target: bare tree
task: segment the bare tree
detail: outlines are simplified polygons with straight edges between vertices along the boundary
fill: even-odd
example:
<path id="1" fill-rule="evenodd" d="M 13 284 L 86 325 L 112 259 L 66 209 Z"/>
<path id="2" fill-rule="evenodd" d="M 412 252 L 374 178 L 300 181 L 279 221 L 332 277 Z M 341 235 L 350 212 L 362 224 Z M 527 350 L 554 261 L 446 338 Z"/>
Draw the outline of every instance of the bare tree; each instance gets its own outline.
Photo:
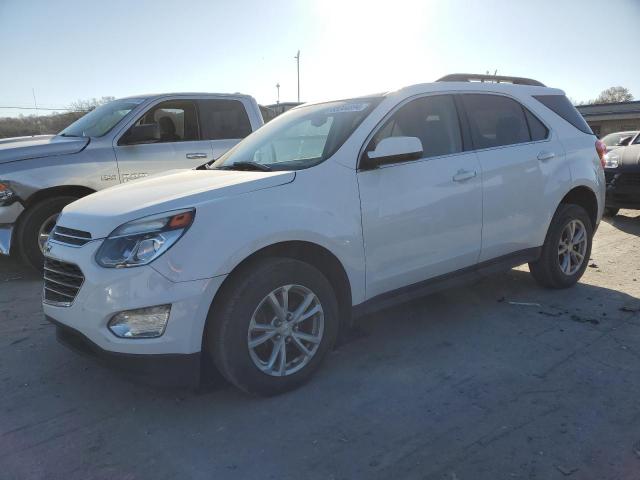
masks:
<path id="1" fill-rule="evenodd" d="M 0 138 L 45 134 L 56 134 L 65 128 L 70 124 L 98 106 L 105 104 L 116 98 L 109 96 L 104 96 L 98 99 L 94 98 L 86 100 L 77 100 L 69 105 L 69 112 L 60 113 L 54 112 L 48 115 L 35 116 L 35 115 L 0 118 Z"/>
<path id="2" fill-rule="evenodd" d="M 621 86 L 611 87 L 601 92 L 599 96 L 594 100 L 589 103 L 615 103 L 629 101 L 633 100 L 634 98 L 630 91 L 626 88 Z"/>
<path id="3" fill-rule="evenodd" d="M 87 112 L 92 110 L 99 106 L 107 103 L 113 101 L 116 97 L 108 96 L 104 96 L 99 99 L 95 98 L 83 100 L 78 100 L 73 102 L 69 105 L 69 109 L 78 112 Z"/>

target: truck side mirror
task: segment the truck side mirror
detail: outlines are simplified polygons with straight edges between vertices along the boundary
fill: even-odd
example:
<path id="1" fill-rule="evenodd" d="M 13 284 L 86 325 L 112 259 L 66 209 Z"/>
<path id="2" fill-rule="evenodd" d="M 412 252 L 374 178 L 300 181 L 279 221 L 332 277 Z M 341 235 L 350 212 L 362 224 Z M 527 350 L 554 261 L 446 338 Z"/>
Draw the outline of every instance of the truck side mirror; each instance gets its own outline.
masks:
<path id="1" fill-rule="evenodd" d="M 160 129 L 158 123 L 147 124 L 135 125 L 130 129 L 125 138 L 125 144 L 129 145 L 154 142 L 160 140 Z"/>

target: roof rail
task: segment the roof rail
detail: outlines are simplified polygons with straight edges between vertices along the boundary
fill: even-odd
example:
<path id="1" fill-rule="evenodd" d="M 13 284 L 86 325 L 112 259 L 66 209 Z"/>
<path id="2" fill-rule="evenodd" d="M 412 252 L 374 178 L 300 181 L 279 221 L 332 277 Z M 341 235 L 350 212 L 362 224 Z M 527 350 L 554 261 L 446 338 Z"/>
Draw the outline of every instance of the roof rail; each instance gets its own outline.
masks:
<path id="1" fill-rule="evenodd" d="M 540 86 L 545 87 L 544 84 L 536 80 L 520 77 L 502 76 L 483 74 L 449 74 L 437 80 L 437 82 L 469 82 L 474 81 L 500 83 L 508 83 L 520 85 Z"/>

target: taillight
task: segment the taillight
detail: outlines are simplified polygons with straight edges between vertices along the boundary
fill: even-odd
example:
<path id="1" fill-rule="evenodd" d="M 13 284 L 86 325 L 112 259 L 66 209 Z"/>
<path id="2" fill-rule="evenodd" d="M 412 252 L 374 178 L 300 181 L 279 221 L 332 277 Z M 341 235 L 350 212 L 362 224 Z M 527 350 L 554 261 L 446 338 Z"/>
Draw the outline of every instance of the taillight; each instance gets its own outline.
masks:
<path id="1" fill-rule="evenodd" d="M 599 156 L 602 167 L 604 168 L 605 164 L 605 156 L 607 152 L 607 147 L 605 143 L 600 140 L 597 140 L 595 144 L 595 148 Z"/>

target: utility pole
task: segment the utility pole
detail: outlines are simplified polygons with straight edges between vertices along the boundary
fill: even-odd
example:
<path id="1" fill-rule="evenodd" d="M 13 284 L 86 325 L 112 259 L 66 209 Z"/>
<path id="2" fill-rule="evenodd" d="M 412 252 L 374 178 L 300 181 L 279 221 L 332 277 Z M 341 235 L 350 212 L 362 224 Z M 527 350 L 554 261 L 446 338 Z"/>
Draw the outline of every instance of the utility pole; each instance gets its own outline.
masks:
<path id="1" fill-rule="evenodd" d="M 297 75 L 298 99 L 298 103 L 300 103 L 300 50 L 298 50 L 297 54 L 294 58 L 296 59 L 297 65 Z"/>
<path id="2" fill-rule="evenodd" d="M 276 85 L 277 91 L 277 104 L 279 104 L 280 96 L 279 91 L 280 93 L 280 86 L 279 81 Z"/>

